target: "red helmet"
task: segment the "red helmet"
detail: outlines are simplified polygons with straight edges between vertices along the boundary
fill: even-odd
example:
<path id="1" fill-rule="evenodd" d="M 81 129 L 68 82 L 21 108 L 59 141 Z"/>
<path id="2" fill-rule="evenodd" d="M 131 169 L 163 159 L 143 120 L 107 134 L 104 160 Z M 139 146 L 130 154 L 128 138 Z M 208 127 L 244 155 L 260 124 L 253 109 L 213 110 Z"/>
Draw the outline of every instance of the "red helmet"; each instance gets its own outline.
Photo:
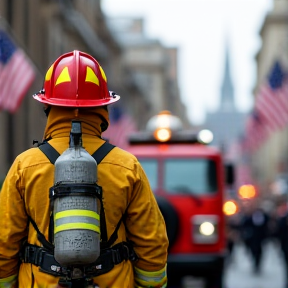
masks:
<path id="1" fill-rule="evenodd" d="M 75 50 L 75 51 L 64 54 L 55 61 L 48 70 L 45 77 L 44 89 L 33 95 L 35 99 L 41 102 L 56 106 L 79 107 L 91 107 L 107 105 L 117 101 L 121 98 L 113 92 L 109 92 L 107 86 L 107 81 L 105 73 L 100 65 L 93 57 L 86 53 Z"/>

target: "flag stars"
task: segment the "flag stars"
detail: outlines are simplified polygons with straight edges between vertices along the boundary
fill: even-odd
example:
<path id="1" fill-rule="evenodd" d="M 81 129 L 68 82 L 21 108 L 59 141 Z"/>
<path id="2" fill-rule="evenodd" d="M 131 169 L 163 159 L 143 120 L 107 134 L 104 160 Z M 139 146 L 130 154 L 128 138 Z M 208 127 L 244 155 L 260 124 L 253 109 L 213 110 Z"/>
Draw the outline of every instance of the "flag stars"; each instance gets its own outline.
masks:
<path id="1" fill-rule="evenodd" d="M 16 49 L 16 48 L 13 42 L 11 41 L 10 40 L 5 32 L 0 30 L 0 62 L 3 62 L 1 63 L 6 64 L 12 56 Z"/>

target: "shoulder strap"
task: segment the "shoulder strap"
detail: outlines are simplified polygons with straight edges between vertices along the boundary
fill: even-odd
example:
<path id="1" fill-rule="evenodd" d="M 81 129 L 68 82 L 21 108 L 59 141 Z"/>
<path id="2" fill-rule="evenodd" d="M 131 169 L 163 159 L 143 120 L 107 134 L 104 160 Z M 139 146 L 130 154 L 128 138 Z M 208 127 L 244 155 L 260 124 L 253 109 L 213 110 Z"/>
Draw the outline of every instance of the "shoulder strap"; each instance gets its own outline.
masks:
<path id="1" fill-rule="evenodd" d="M 57 159 L 60 155 L 55 148 L 48 143 L 49 142 L 45 142 L 41 144 L 38 147 L 46 156 L 53 165 L 54 165 Z"/>
<path id="2" fill-rule="evenodd" d="M 115 146 L 111 144 L 108 142 L 104 142 L 104 144 L 99 147 L 91 156 L 96 160 L 97 164 L 99 164 L 104 158 Z"/>
<path id="3" fill-rule="evenodd" d="M 39 145 L 39 149 L 43 152 L 52 164 L 56 164 L 55 163 L 57 159 L 60 155 L 55 148 L 48 143 L 49 142 L 44 142 L 44 143 Z M 104 158 L 115 146 L 111 144 L 108 142 L 104 142 L 104 144 L 99 147 L 92 155 L 92 156 L 96 161 L 98 165 Z"/>
<path id="4" fill-rule="evenodd" d="M 109 247 L 107 240 L 108 242 L 106 223 L 106 218 L 104 209 L 103 200 L 101 199 L 100 222 L 100 226 L 102 242 L 101 242 L 103 247 Z M 96 161 L 97 164 L 99 164 L 104 158 L 115 146 L 111 144 L 108 142 L 104 142 L 104 144 L 97 149 L 92 155 L 92 156 Z"/>

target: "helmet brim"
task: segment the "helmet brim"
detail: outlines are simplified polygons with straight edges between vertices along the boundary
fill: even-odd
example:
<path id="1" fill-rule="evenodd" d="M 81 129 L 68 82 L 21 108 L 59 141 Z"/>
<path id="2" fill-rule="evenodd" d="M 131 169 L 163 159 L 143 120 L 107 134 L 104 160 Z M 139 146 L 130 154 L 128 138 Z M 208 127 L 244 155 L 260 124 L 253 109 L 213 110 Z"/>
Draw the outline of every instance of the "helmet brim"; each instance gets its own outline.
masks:
<path id="1" fill-rule="evenodd" d="M 72 107 L 92 107 L 103 106 L 115 103 L 116 102 L 120 99 L 120 95 L 115 95 L 110 98 L 106 99 L 90 100 L 92 99 L 87 100 L 83 99 L 79 100 L 75 100 L 67 99 L 67 102 L 66 100 L 53 98 L 47 99 L 44 94 L 39 94 L 41 93 L 37 94 L 34 94 L 33 97 L 36 100 L 42 103 L 48 104 L 53 106 Z"/>

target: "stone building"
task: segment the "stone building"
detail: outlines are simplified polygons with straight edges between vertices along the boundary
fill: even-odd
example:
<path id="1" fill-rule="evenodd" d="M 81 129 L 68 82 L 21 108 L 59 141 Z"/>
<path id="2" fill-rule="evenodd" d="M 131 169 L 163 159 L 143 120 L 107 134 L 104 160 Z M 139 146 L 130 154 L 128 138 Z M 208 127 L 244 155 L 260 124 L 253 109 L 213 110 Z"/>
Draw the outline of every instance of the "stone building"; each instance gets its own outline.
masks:
<path id="1" fill-rule="evenodd" d="M 255 86 L 255 97 L 257 97 L 257 92 L 266 80 L 268 75 L 276 60 L 279 62 L 287 74 L 288 70 L 288 0 L 274 0 L 274 4 L 272 9 L 267 15 L 260 31 L 260 33 L 262 44 L 261 48 L 256 56 L 257 68 L 257 82 Z M 279 174 L 284 174 L 288 175 L 288 122 L 287 125 L 284 129 L 273 132 L 270 136 L 268 140 L 263 143 L 256 152 L 251 155 L 251 162 L 253 175 L 259 184 L 260 188 L 263 193 L 271 193 L 271 185 L 277 178 Z"/>
<path id="2" fill-rule="evenodd" d="M 107 76 L 109 89 L 117 92 L 122 97 L 119 105 L 125 106 L 139 128 L 155 112 L 147 95 L 159 95 L 139 84 L 134 72 L 134 68 L 123 55 L 127 46 L 123 46 L 107 26 L 106 19 L 102 12 L 100 0 L 61 0 L 57 1 L 39 0 L 25 0 L 21 1 L 11 0 L 1 0 L 0 5 L 0 28 L 6 30 L 14 39 L 17 44 L 22 47 L 35 66 L 36 78 L 33 84 L 16 113 L 12 114 L 5 111 L 0 111 L 0 129 L 2 137 L 0 139 L 0 181 L 4 178 L 10 165 L 17 154 L 32 146 L 32 139 L 42 140 L 42 135 L 45 124 L 45 116 L 42 110 L 42 105 L 30 96 L 42 88 L 44 75 L 51 64 L 57 57 L 66 52 L 76 49 L 89 53 L 99 61 Z M 175 103 L 180 103 L 179 94 L 174 93 L 169 107 L 159 104 L 159 110 L 172 108 L 174 114 Z M 185 108 L 181 105 L 179 114 L 185 119 Z M 175 90 L 178 84 L 172 83 L 178 79 L 170 79 L 170 84 Z M 166 72 L 164 78 L 169 76 Z M 155 52 L 152 48 L 151 55 Z M 146 53 L 151 52 L 148 48 Z"/>
<path id="3" fill-rule="evenodd" d="M 180 118 L 186 127 L 190 127 L 191 125 L 188 120 L 186 112 L 186 108 L 181 101 L 178 83 L 178 72 L 177 68 L 178 62 L 178 51 L 176 47 L 166 47 L 157 39 L 152 39 L 145 37 L 144 28 L 144 19 L 140 18 L 109 18 L 108 25 L 111 29 L 112 33 L 123 48 L 123 55 L 122 60 L 133 73 L 135 80 L 141 89 L 146 92 L 145 97 L 149 105 L 152 114 L 156 114 L 163 109 L 168 110 Z M 146 120 L 140 128 L 145 128 Z"/>

